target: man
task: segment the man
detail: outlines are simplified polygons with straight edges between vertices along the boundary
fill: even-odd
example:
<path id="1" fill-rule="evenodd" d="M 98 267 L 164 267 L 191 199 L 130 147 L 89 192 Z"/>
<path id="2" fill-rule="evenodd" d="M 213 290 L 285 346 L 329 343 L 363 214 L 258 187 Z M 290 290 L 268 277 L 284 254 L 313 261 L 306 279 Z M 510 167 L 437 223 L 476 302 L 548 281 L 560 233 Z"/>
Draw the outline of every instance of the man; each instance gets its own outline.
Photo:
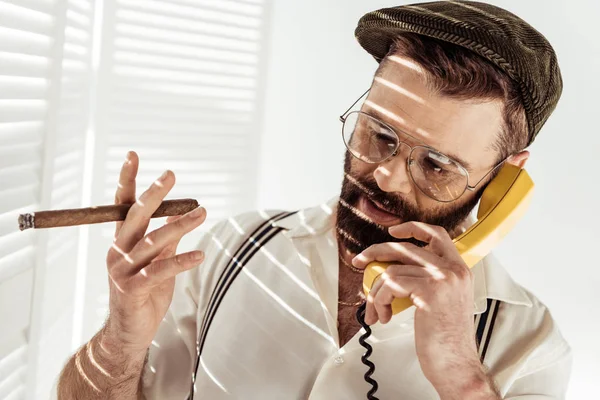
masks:
<path id="1" fill-rule="evenodd" d="M 490 255 L 470 270 L 461 258 L 452 240 L 472 222 L 469 215 L 489 182 L 506 162 L 523 168 L 529 156 L 527 149 L 556 106 L 563 86 L 555 54 L 546 39 L 521 19 L 502 9 L 482 3 L 450 1 L 389 8 L 366 14 L 355 29 L 358 42 L 381 63 L 364 103 L 342 116 L 346 155 L 341 195 L 325 204 L 297 212 L 262 212 L 245 214 L 217 224 L 194 252 L 174 256 L 179 239 L 202 223 L 206 214 L 202 207 L 180 218 L 171 218 L 165 226 L 145 236 L 150 216 L 174 184 L 174 175 L 167 171 L 135 203 L 123 224 L 118 224 L 115 241 L 106 258 L 110 280 L 110 315 L 104 328 L 66 364 L 58 384 L 58 398 L 146 399 L 362 399 L 366 397 L 386 399 L 564 399 L 570 372 L 571 352 L 543 303 L 517 284 Z M 121 172 L 116 203 L 134 203 L 138 157 L 130 152 Z M 370 326 L 375 388 L 363 378 L 367 368 L 360 360 L 366 349 L 358 341 L 363 332 L 354 314 L 366 302 L 365 322 Z M 393 263 L 365 300 L 362 288 L 364 267 L 373 260 Z M 391 317 L 391 301 L 408 296 L 416 306 Z"/>

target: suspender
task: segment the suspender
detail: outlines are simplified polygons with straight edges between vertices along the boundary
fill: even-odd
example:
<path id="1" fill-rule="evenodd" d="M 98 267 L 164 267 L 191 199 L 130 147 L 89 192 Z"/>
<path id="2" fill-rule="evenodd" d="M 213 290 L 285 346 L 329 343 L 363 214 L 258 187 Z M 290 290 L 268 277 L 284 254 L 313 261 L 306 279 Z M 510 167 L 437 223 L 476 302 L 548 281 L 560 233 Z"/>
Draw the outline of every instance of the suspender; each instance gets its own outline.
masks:
<path id="1" fill-rule="evenodd" d="M 492 334 L 495 322 L 501 302 L 501 301 L 493 299 L 487 299 L 487 308 L 485 312 L 476 316 L 475 318 L 477 346 L 478 346 L 479 354 L 481 362 L 483 363 Z"/>
<path id="2" fill-rule="evenodd" d="M 296 212 L 282 212 L 264 222 L 252 232 L 245 242 L 240 246 L 221 274 L 210 298 L 207 310 L 203 319 L 197 345 L 196 358 L 189 396 L 186 400 L 194 400 L 194 386 L 200 361 L 201 354 L 205 343 L 207 333 L 213 320 L 215 313 L 225 294 L 246 263 L 271 239 L 286 228 L 273 226 L 273 222 L 283 219 Z M 483 362 L 486 354 L 501 301 L 488 299 L 486 312 L 475 316 L 476 338 L 481 362 Z"/>
<path id="3" fill-rule="evenodd" d="M 207 310 L 204 316 L 201 327 L 197 345 L 197 353 L 190 391 L 189 400 L 194 399 L 194 386 L 200 361 L 200 357 L 205 343 L 207 333 L 213 320 L 215 313 L 225 294 L 234 280 L 239 274 L 244 266 L 261 247 L 285 228 L 274 226 L 272 223 L 287 217 L 296 212 L 283 212 L 276 215 L 264 222 L 252 232 L 245 242 L 240 246 L 221 274 L 210 298 Z"/>

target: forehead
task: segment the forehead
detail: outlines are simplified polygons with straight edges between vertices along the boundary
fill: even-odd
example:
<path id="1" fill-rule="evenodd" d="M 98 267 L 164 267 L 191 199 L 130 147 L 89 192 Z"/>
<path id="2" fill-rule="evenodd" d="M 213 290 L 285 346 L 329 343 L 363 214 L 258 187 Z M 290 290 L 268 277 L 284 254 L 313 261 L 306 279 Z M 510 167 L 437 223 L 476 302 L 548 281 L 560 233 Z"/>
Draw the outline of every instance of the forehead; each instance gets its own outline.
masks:
<path id="1" fill-rule="evenodd" d="M 391 55 L 375 79 L 368 97 L 363 107 L 364 111 L 376 113 L 391 127 L 405 132 L 426 144 L 450 155 L 458 155 L 476 168 L 485 168 L 495 160 L 496 152 L 492 147 L 502 126 L 502 104 L 500 100 L 473 100 L 457 99 L 438 94 L 427 82 L 427 74 L 416 64 L 407 58 Z"/>

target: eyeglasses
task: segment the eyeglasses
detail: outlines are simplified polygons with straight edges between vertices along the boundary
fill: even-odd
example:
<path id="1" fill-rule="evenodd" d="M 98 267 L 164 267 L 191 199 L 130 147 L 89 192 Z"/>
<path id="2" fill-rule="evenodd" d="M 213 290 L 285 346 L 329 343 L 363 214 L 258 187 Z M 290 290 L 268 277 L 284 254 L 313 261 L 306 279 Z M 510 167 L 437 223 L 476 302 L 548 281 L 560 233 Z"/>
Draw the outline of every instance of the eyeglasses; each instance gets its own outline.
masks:
<path id="1" fill-rule="evenodd" d="M 355 158 L 367 163 L 382 163 L 397 155 L 401 145 L 406 145 L 410 150 L 406 164 L 409 175 L 417 188 L 427 196 L 440 202 L 451 202 L 462 196 L 467 190 L 472 191 L 491 173 L 504 163 L 506 159 L 502 161 L 490 170 L 473 186 L 469 185 L 469 175 L 467 169 L 457 161 L 427 145 L 418 145 L 412 146 L 401 140 L 396 130 L 368 113 L 361 111 L 350 111 L 369 91 L 368 89 L 340 118 L 342 125 L 342 136 L 346 147 Z M 405 132 L 401 131 L 403 136 L 407 137 L 414 141 L 420 141 Z"/>

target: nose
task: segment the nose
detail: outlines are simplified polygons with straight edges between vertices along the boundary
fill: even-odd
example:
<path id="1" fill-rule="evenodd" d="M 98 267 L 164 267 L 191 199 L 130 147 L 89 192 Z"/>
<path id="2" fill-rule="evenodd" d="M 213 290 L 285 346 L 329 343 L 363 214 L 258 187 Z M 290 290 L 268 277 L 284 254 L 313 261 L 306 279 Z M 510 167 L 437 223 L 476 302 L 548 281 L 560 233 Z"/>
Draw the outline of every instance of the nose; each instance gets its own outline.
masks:
<path id="1" fill-rule="evenodd" d="M 396 154 L 384 162 L 380 163 L 378 167 L 374 170 L 373 175 L 380 189 L 386 192 L 398 192 L 404 194 L 410 193 L 412 189 L 411 179 L 408 173 L 407 161 L 410 151 L 409 146 L 402 143 L 398 149 Z"/>

